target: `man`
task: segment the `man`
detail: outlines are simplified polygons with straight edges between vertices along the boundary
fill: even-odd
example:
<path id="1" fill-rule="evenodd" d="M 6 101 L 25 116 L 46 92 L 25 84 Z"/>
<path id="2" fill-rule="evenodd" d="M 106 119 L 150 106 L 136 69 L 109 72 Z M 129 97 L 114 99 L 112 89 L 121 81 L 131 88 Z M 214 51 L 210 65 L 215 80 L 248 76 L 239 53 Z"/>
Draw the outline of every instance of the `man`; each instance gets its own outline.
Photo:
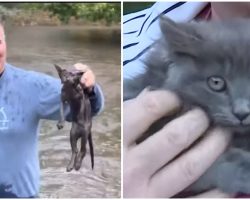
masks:
<path id="1" fill-rule="evenodd" d="M 60 116 L 60 97 L 61 85 L 60 80 L 46 75 L 35 72 L 27 71 L 17 68 L 6 63 L 6 45 L 3 25 L 0 25 L 0 113 L 0 197 L 20 197 L 25 198 L 38 196 L 39 190 L 39 185 L 40 173 L 38 151 L 38 134 L 39 130 L 38 126 L 40 119 L 45 119 L 58 120 Z M 91 100 L 92 114 L 95 115 L 102 110 L 104 103 L 103 95 L 100 88 L 95 82 L 95 76 L 91 69 L 79 63 L 75 65 L 76 69 L 81 70 L 85 72 L 80 81 L 88 88 L 91 93 Z M 65 112 L 69 114 L 69 107 L 67 107 Z"/>

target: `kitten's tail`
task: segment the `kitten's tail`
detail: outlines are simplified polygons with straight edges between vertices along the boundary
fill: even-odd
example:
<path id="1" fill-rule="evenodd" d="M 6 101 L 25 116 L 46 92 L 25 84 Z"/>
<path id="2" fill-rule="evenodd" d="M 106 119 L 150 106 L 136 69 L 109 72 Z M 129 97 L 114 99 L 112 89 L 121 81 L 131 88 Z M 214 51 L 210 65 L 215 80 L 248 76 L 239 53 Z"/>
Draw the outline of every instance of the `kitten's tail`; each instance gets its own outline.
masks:
<path id="1" fill-rule="evenodd" d="M 94 150 L 93 145 L 92 134 L 90 131 L 88 138 L 89 147 L 91 160 L 91 165 L 93 171 L 94 168 Z"/>

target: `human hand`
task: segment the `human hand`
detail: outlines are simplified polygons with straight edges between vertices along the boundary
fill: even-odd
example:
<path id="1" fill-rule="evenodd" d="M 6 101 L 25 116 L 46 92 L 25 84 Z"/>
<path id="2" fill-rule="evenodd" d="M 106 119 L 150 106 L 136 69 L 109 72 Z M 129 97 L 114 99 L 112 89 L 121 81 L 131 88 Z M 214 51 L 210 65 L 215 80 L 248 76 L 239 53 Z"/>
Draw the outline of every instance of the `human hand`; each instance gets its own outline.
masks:
<path id="1" fill-rule="evenodd" d="M 124 140 L 123 148 L 124 156 L 123 167 L 124 197 L 142 198 L 150 197 L 154 198 L 161 197 L 171 197 L 179 193 L 195 181 L 208 169 L 218 156 L 222 154 L 226 147 L 230 139 L 231 134 L 221 128 L 215 128 L 208 132 L 204 138 L 196 144 L 176 158 L 182 151 L 186 149 L 206 131 L 209 125 L 209 121 L 205 113 L 200 109 L 196 108 L 173 120 L 166 125 L 159 131 L 138 145 L 135 142 L 148 128 L 153 122 L 162 117 L 167 115 L 171 115 L 180 108 L 180 102 L 176 95 L 167 91 L 151 91 L 151 92 L 144 90 L 137 98 L 124 102 L 123 117 L 123 136 Z"/>
<path id="2" fill-rule="evenodd" d="M 90 68 L 90 67 L 81 63 L 77 63 L 73 66 L 78 70 L 84 72 L 84 74 L 82 76 L 80 81 L 82 85 L 90 91 L 92 90 L 95 84 L 95 75 L 91 69 Z"/>
<path id="3" fill-rule="evenodd" d="M 220 190 L 216 189 L 211 189 L 213 190 L 210 190 L 198 195 L 190 197 L 191 198 L 232 198 L 234 197 L 229 194 L 225 193 Z"/>

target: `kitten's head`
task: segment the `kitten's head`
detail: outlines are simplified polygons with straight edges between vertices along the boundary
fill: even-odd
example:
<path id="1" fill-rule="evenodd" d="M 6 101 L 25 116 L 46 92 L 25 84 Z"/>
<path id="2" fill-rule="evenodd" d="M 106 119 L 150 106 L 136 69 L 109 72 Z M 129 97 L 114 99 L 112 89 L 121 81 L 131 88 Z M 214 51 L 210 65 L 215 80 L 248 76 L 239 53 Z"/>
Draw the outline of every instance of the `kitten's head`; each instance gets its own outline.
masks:
<path id="1" fill-rule="evenodd" d="M 163 36 L 158 43 L 157 50 L 153 51 L 153 54 L 162 56 L 162 60 L 161 67 L 163 67 L 167 61 L 171 60 L 167 74 L 163 87 L 176 91 L 181 97 L 185 101 L 190 104 L 202 107 L 216 124 L 226 126 L 233 127 L 237 129 L 243 129 L 250 128 L 250 19 L 235 19 L 234 21 L 214 22 L 186 23 L 177 23 L 165 18 L 160 20 L 161 29 Z"/>
<path id="2" fill-rule="evenodd" d="M 80 79 L 83 74 L 83 72 L 79 71 L 72 71 L 72 70 L 70 71 L 62 68 L 58 65 L 55 64 L 55 67 L 61 80 L 61 83 L 65 85 L 75 87 L 80 83 Z"/>

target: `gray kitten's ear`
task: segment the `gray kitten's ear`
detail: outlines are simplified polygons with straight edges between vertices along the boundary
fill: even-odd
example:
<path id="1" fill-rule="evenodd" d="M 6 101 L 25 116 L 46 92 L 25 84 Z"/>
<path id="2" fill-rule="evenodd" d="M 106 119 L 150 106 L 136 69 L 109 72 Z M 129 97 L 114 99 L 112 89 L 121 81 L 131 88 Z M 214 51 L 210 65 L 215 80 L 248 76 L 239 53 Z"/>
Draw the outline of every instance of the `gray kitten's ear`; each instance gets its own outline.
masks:
<path id="1" fill-rule="evenodd" d="M 62 80 L 63 75 L 63 71 L 66 71 L 59 66 L 60 65 L 54 64 L 55 67 L 61 80 Z"/>
<path id="2" fill-rule="evenodd" d="M 167 42 L 168 46 L 170 52 L 177 53 L 188 54 L 194 56 L 198 53 L 198 49 L 200 49 L 196 47 L 201 43 L 202 39 L 202 38 L 196 31 L 192 25 L 187 23 L 176 23 L 170 19 L 162 16 L 160 19 L 160 28 L 163 35 Z"/>
<path id="3" fill-rule="evenodd" d="M 54 65 L 58 73 L 59 73 L 63 70 L 62 69 L 59 65 L 55 64 Z"/>

